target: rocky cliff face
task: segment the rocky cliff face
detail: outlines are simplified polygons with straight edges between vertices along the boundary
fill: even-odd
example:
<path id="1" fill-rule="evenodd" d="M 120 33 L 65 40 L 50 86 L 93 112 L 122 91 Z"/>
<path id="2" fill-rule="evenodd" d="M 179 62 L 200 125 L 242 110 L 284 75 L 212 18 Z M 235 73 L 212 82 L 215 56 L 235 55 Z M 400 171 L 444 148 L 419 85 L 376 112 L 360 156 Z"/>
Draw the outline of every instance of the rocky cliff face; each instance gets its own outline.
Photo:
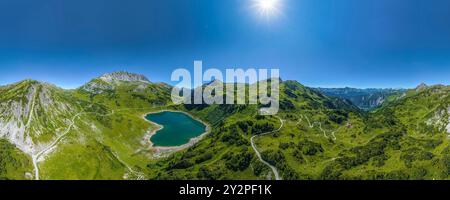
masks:
<path id="1" fill-rule="evenodd" d="M 147 78 L 143 75 L 126 72 L 112 72 L 114 73 L 110 73 L 102 75 L 99 79 L 100 79 L 108 83 L 116 83 L 121 81 L 128 82 L 144 82 L 148 83 L 150 82 L 148 78 Z"/>
<path id="2" fill-rule="evenodd" d="M 446 108 L 448 109 L 440 109 L 434 112 L 433 116 L 427 120 L 426 124 L 437 128 L 441 131 L 445 132 L 450 133 L 450 107 Z"/>
<path id="3" fill-rule="evenodd" d="M 376 108 L 380 106 L 387 101 L 390 96 L 396 95 L 401 96 L 406 90 L 397 89 L 367 89 L 345 88 L 317 88 L 317 90 L 327 95 L 341 98 L 346 99 L 350 101 L 361 109 L 366 110 L 370 110 Z"/>
<path id="4" fill-rule="evenodd" d="M 446 119 L 446 124 L 447 124 L 446 126 L 444 122 L 444 127 L 448 134 L 449 133 L 450 135 L 450 106 L 448 106 L 447 111 L 447 113 L 445 117 Z"/>
<path id="5" fill-rule="evenodd" d="M 143 75 L 126 72 L 114 72 L 112 73 L 105 74 L 97 78 L 92 80 L 81 87 L 81 89 L 94 94 L 98 94 L 116 89 L 116 87 L 125 83 L 128 84 L 132 83 L 136 85 L 138 89 L 142 89 L 147 87 L 150 82 L 148 78 Z"/>
<path id="6" fill-rule="evenodd" d="M 60 128 L 66 126 L 69 120 L 79 109 L 72 99 L 67 98 L 62 90 L 52 85 L 30 80 L 20 82 L 0 88 L 0 137 L 8 139 L 11 143 L 15 145 L 24 152 L 30 155 L 40 150 L 42 145 L 49 142 L 56 137 L 61 132 Z"/>

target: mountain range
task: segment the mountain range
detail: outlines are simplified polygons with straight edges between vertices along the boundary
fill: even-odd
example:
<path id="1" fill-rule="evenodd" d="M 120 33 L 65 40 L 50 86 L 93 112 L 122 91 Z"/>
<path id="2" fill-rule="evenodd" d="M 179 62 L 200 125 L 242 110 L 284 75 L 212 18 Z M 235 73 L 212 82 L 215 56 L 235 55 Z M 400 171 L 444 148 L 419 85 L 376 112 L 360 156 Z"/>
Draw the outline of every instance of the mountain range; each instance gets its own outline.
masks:
<path id="1" fill-rule="evenodd" d="M 405 94 L 406 90 L 404 89 L 379 89 L 373 88 L 365 89 L 351 88 L 347 87 L 345 88 L 314 88 L 317 90 L 327 95 L 341 98 L 346 99 L 350 101 L 361 109 L 367 111 L 380 107 L 384 103 L 395 100 L 395 99 L 400 97 Z"/>
<path id="2" fill-rule="evenodd" d="M 280 112 L 275 116 L 257 115 L 262 105 L 174 105 L 171 100 L 172 86 L 164 83 L 154 83 L 142 75 L 125 72 L 114 72 L 95 78 L 77 89 L 65 90 L 51 84 L 31 80 L 27 80 L 0 87 L 0 179 L 192 179 L 390 179 L 450 179 L 450 87 L 442 85 L 429 86 L 423 85 L 413 89 L 395 89 L 309 88 L 295 81 L 280 81 Z M 210 133 L 190 147 L 166 152 L 152 146 L 149 137 L 150 133 L 159 128 L 142 118 L 147 113 L 162 110 L 173 110 L 185 112 L 211 125 Z M 225 87 L 235 86 L 227 83 Z"/>

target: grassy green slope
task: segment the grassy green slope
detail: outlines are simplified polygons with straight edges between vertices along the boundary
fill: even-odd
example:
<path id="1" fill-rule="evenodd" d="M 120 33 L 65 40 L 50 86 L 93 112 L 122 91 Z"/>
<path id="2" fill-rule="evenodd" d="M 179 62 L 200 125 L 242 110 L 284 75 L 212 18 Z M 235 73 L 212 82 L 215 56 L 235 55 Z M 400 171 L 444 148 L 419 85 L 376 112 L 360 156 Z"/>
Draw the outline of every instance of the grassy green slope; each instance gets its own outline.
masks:
<path id="1" fill-rule="evenodd" d="M 149 169 L 156 169 L 150 178 L 177 179 L 261 179 L 274 178 L 268 167 L 259 161 L 250 145 L 251 136 L 277 129 L 281 124 L 276 116 L 261 116 L 257 114 L 258 105 L 214 105 L 210 106 L 198 105 L 196 106 L 185 106 L 186 110 L 214 125 L 212 133 L 193 147 L 173 155 L 155 164 L 150 165 Z M 286 81 L 281 84 L 282 92 L 280 106 L 281 110 L 279 116 L 285 119 L 291 119 L 296 123 L 300 116 L 304 115 L 309 117 L 313 120 L 323 120 L 322 129 L 332 130 L 353 117 L 357 119 L 361 117 L 358 109 L 349 103 L 335 98 L 326 97 L 319 93 L 311 90 L 296 82 Z M 274 163 L 286 178 L 301 178 L 293 173 L 293 169 L 283 161 Z M 333 142 L 331 131 L 323 133 L 317 125 L 314 135 L 326 142 Z M 259 147 L 267 152 L 269 148 L 263 140 L 268 136 L 258 140 Z M 285 134 L 276 133 L 271 142 L 281 142 L 285 140 L 280 137 Z M 294 141 L 287 137 L 287 141 Z M 275 149 L 279 149 L 277 144 Z"/>
<path id="2" fill-rule="evenodd" d="M 120 81 L 112 83 L 106 82 L 98 78 L 91 81 L 82 87 L 74 91 L 73 91 L 76 96 L 91 102 L 101 104 L 113 109 L 122 108 L 120 109 L 129 108 L 140 108 L 159 107 L 168 105 L 171 101 L 170 95 L 171 93 L 171 86 L 161 83 L 126 82 L 124 81 Z"/>
<path id="3" fill-rule="evenodd" d="M 450 150 L 447 131 L 449 102 L 449 87 L 437 86 L 408 91 L 406 95 L 392 99 L 380 108 L 369 113 L 363 112 L 346 100 L 326 96 L 294 81 L 283 81 L 280 88 L 280 112 L 275 116 L 262 116 L 257 114 L 261 105 L 171 105 L 169 85 L 138 81 L 123 81 L 107 82 L 99 77 L 77 90 L 67 91 L 52 87 L 51 91 L 56 100 L 72 106 L 74 112 L 63 115 L 54 123 L 48 117 L 48 111 L 36 109 L 31 127 L 40 127 L 44 124 L 51 130 L 43 131 L 40 141 L 50 141 L 52 130 L 68 131 L 58 144 L 44 158 L 39 164 L 42 179 L 253 179 L 274 179 L 272 171 L 257 158 L 250 144 L 250 137 L 275 130 L 281 125 L 279 119 L 283 120 L 283 127 L 276 133 L 255 138 L 256 144 L 264 159 L 276 167 L 284 179 L 448 179 L 450 171 Z M 143 140 L 146 133 L 154 127 L 142 118 L 145 113 L 164 109 L 184 110 L 212 125 L 212 132 L 194 146 L 163 158 L 155 157 L 154 150 Z M 17 179 L 24 178 L 24 172 L 31 172 L 29 157 L 20 153 L 10 144 L 2 141 L 2 161 L 0 178 Z M 0 91 L 4 102 L 27 94 L 21 87 L 2 87 Z M 68 122 L 60 119 L 69 119 L 78 113 L 71 128 Z"/>
<path id="4" fill-rule="evenodd" d="M 295 113 L 285 113 L 287 121 L 286 128 L 276 135 L 262 138 L 259 143 L 265 150 L 264 154 L 267 159 L 283 171 L 284 163 L 293 170 L 289 173 L 283 173 L 295 178 L 316 179 L 448 179 L 450 170 L 448 151 L 450 147 L 446 131 L 441 126 L 427 125 L 427 121 L 433 116 L 448 108 L 449 103 L 448 96 L 448 87 L 436 86 L 420 91 L 409 91 L 408 95 L 368 115 L 361 117 L 350 114 L 347 123 L 334 128 L 336 137 L 335 141 L 328 140 L 322 137 L 316 137 L 321 134 L 316 128 L 312 128 L 304 121 L 297 123 L 288 117 Z M 447 120 L 449 116 L 444 114 L 442 120 Z M 295 111 L 296 114 L 303 111 Z M 322 119 L 322 123 L 328 123 Z"/>
<path id="5" fill-rule="evenodd" d="M 78 90 L 64 90 L 51 85 L 31 80 L 27 80 L 0 88 L 1 95 L 0 99 L 2 114 L 0 118 L 5 125 L 7 131 L 6 123 L 17 124 L 18 128 L 30 122 L 23 131 L 23 135 L 31 138 L 34 143 L 26 143 L 25 139 L 16 141 L 23 149 L 32 148 L 38 149 L 27 151 L 30 155 L 23 158 L 28 159 L 43 149 L 47 150 L 40 155 L 38 165 L 41 179 L 127 179 L 146 178 L 141 174 L 153 154 L 142 140 L 152 125 L 142 118 L 142 114 L 155 110 L 154 105 L 164 105 L 160 101 L 171 97 L 166 94 L 158 94 L 157 90 L 164 92 L 170 91 L 166 85 L 160 84 L 145 84 L 145 88 L 136 83 L 120 84 L 114 90 L 94 95 Z M 24 174 L 19 166 L 15 172 L 11 167 L 7 167 L 8 171 L 6 178 L 19 179 L 8 174 L 19 173 L 23 179 Z M 5 161 L 16 163 L 5 154 Z M 6 132 L 8 137 L 15 138 L 12 132 Z M 28 172 L 34 175 L 32 167 Z"/>
<path id="6" fill-rule="evenodd" d="M 442 127 L 432 124 L 426 125 L 430 118 L 448 108 L 448 87 L 439 86 L 428 88 L 422 91 L 409 91 L 407 96 L 399 98 L 371 113 L 361 112 L 348 102 L 324 96 L 292 81 L 286 81 L 281 86 L 281 112 L 277 115 L 285 121 L 284 126 L 280 131 L 274 134 L 257 138 L 257 145 L 266 161 L 277 167 L 284 179 L 448 179 L 450 167 L 448 135 Z M 211 119 L 205 110 L 216 113 L 223 113 L 216 109 L 228 109 L 232 114 L 224 117 L 222 123 L 215 123 L 215 131 L 208 137 L 190 149 L 175 154 L 168 158 L 148 167 L 156 170 L 152 178 L 177 179 L 264 179 L 269 177 L 270 170 L 256 159 L 253 152 L 249 147 L 249 137 L 278 127 L 276 118 L 256 116 L 257 107 L 247 106 L 219 106 L 200 106 L 192 108 L 189 111 L 207 119 Z M 443 114 L 443 120 L 448 120 L 448 114 Z M 420 126 L 426 124 L 425 128 Z"/>
<path id="7" fill-rule="evenodd" d="M 27 155 L 22 152 L 13 145 L 4 139 L 0 139 L 0 180 L 10 179 L 19 180 L 29 179 L 33 175 L 29 174 L 27 178 L 26 173 L 32 172 L 32 167 L 31 158 Z"/>
<path id="8" fill-rule="evenodd" d="M 147 169 L 146 164 L 152 162 L 153 150 L 148 148 L 148 143 L 143 140 L 146 133 L 151 129 L 152 125 L 142 118 L 146 113 L 164 108 L 170 101 L 170 87 L 164 84 L 145 83 L 136 81 L 108 83 L 100 79 L 93 79 L 88 85 L 95 83 L 95 87 L 90 87 L 89 91 L 82 87 L 70 93 L 76 98 L 91 103 L 93 106 L 85 110 L 85 114 L 78 117 L 76 129 L 72 130 L 55 151 L 51 153 L 42 165 L 43 176 L 47 179 L 127 179 L 146 178 L 143 174 Z"/>
<path id="9" fill-rule="evenodd" d="M 131 115 L 126 112 L 116 112 L 112 114 L 89 113 L 79 118 L 76 123 L 78 128 L 72 130 L 58 146 L 58 148 L 51 153 L 42 164 L 43 177 L 47 179 L 117 179 L 130 178 L 134 179 L 139 173 L 141 168 L 144 168 L 149 160 L 141 140 L 144 136 L 150 125 L 142 119 L 136 115 Z"/>

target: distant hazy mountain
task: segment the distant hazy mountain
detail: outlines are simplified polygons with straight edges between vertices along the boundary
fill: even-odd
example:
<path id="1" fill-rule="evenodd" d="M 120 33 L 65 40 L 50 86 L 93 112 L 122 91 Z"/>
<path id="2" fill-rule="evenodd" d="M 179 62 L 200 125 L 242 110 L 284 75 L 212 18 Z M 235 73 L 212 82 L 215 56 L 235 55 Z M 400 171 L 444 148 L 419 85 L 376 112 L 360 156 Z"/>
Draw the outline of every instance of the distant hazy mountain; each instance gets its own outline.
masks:
<path id="1" fill-rule="evenodd" d="M 327 95 L 346 99 L 350 101 L 361 109 L 366 110 L 371 110 L 378 107 L 387 101 L 392 100 L 397 97 L 399 97 L 407 90 L 401 89 L 363 89 L 351 88 L 347 87 L 345 88 L 316 88 L 316 90 L 320 91 Z"/>

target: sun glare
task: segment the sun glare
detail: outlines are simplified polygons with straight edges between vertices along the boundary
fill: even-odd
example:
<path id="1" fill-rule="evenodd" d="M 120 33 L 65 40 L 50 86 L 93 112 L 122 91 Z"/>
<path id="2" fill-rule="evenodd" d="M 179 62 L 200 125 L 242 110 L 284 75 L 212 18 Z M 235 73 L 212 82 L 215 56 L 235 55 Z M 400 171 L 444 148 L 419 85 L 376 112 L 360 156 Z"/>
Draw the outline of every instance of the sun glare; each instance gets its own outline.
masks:
<path id="1" fill-rule="evenodd" d="M 268 19 L 269 18 L 271 18 L 279 14 L 282 5 L 281 4 L 281 0 L 253 0 L 253 6 L 257 11 L 259 15 Z"/>

